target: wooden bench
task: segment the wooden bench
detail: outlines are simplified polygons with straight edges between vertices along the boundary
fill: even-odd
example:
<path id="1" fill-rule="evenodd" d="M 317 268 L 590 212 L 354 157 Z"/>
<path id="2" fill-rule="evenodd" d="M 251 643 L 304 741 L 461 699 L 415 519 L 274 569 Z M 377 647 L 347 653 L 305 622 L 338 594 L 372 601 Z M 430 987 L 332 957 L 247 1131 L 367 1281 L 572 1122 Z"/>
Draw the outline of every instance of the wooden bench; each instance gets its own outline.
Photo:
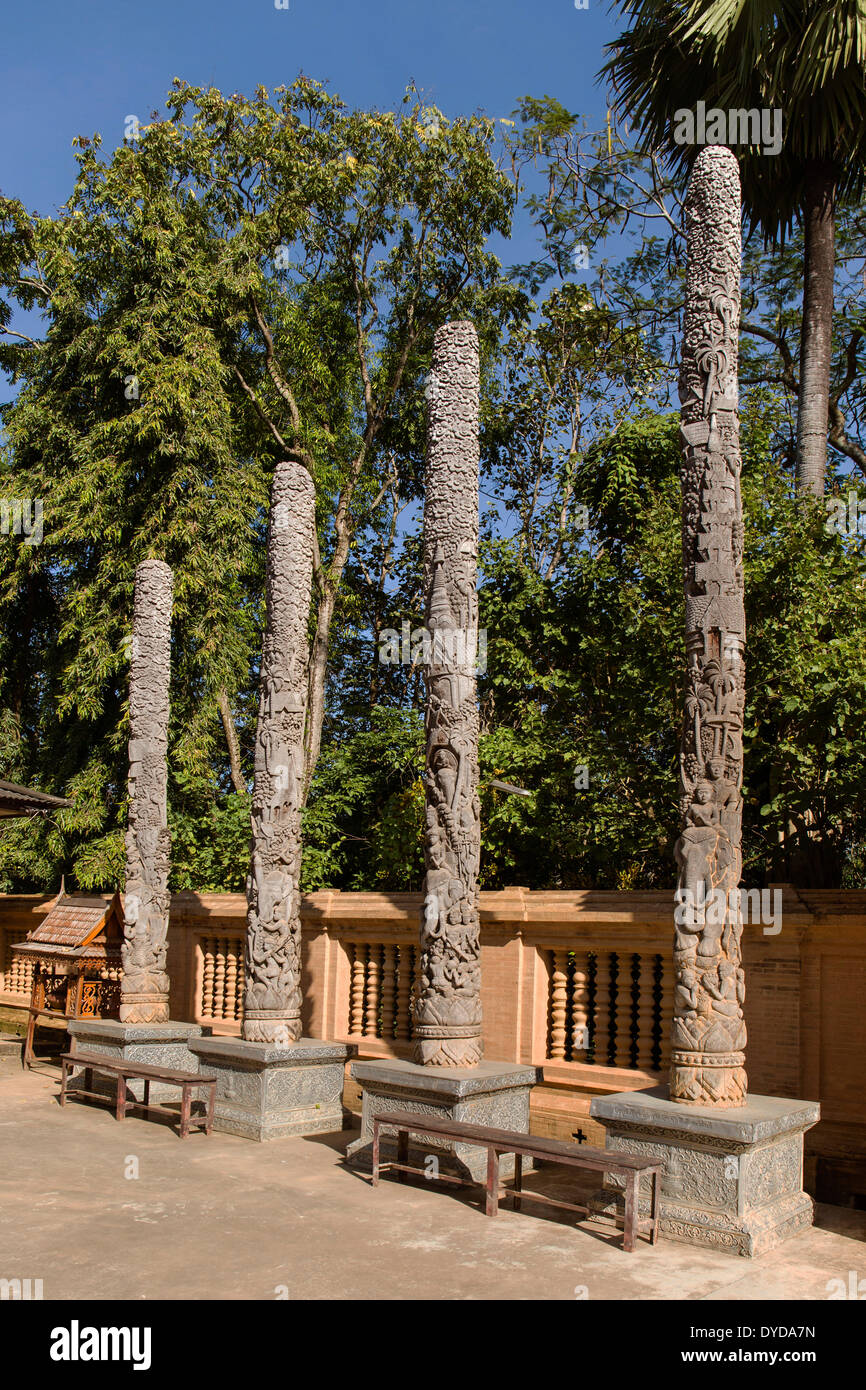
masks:
<path id="1" fill-rule="evenodd" d="M 625 1177 L 624 1250 L 633 1252 L 638 1234 L 648 1234 L 652 1244 L 657 1243 L 660 1189 L 663 1164 L 657 1160 L 592 1148 L 585 1148 L 569 1142 L 401 1111 L 379 1112 L 373 1116 L 373 1163 L 372 1186 L 378 1186 L 380 1172 L 393 1168 L 403 1173 L 421 1174 L 421 1170 L 407 1163 L 409 1133 L 434 1136 L 487 1148 L 487 1183 L 481 1184 L 443 1174 L 440 1179 L 464 1186 L 484 1186 L 486 1190 L 486 1215 L 496 1216 L 502 1196 L 512 1196 L 515 1211 L 519 1211 L 523 1200 L 537 1201 L 587 1215 L 589 1207 L 523 1190 L 522 1182 L 523 1158 L 529 1157 L 587 1170 L 608 1172 Z M 397 1161 L 380 1162 L 380 1131 L 382 1127 L 396 1130 L 398 1138 Z M 638 1214 L 638 1183 L 644 1174 L 651 1175 L 651 1205 L 649 1218 L 640 1218 Z M 512 1190 L 499 1185 L 499 1159 L 504 1154 L 513 1154 L 515 1159 L 514 1184 Z"/>
<path id="2" fill-rule="evenodd" d="M 180 1138 L 188 1137 L 191 1124 L 204 1128 L 206 1135 L 212 1132 L 215 1099 L 216 1077 L 187 1072 L 123 1060 L 115 1060 L 95 1053 L 69 1052 L 62 1055 L 62 1073 L 60 1097 L 61 1106 L 65 1105 L 67 1096 L 110 1101 L 110 1096 L 92 1089 L 94 1072 L 117 1078 L 116 1117 L 119 1121 L 125 1117 L 127 1110 L 138 1109 L 157 1112 L 178 1118 L 174 1110 L 150 1100 L 151 1081 L 181 1087 Z M 191 1115 L 192 1091 L 203 1086 L 209 1087 L 207 1114 L 201 1117 Z M 126 1097 L 126 1084 L 129 1079 L 144 1080 L 144 1098 L 141 1102 Z M 68 1073 L 72 1067 L 84 1069 L 84 1086 L 67 1090 Z"/>

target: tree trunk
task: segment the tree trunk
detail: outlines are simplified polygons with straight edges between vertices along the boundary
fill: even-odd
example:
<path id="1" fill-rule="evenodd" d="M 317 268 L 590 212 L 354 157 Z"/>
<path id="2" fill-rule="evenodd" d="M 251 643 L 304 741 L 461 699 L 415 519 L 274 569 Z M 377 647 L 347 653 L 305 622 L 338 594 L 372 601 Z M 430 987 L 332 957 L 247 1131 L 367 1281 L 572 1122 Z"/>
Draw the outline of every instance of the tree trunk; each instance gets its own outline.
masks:
<path id="1" fill-rule="evenodd" d="M 336 604 L 336 589 L 329 580 L 318 606 L 315 636 L 313 640 L 309 679 L 307 728 L 305 752 L 305 768 L 303 798 L 305 805 L 320 752 L 324 718 L 330 631 Z"/>
<path id="2" fill-rule="evenodd" d="M 229 700 L 225 690 L 219 690 L 218 695 L 218 704 L 226 738 L 229 757 L 231 778 L 235 791 L 240 794 L 244 794 L 247 790 L 241 769 L 239 742 Z"/>
<path id="3" fill-rule="evenodd" d="M 797 453 L 796 474 L 798 491 L 823 498 L 826 467 L 834 290 L 835 176 L 831 165 L 816 162 L 809 166 L 803 212 L 805 251 L 803 305 L 800 354 L 800 383 L 797 428 Z"/>

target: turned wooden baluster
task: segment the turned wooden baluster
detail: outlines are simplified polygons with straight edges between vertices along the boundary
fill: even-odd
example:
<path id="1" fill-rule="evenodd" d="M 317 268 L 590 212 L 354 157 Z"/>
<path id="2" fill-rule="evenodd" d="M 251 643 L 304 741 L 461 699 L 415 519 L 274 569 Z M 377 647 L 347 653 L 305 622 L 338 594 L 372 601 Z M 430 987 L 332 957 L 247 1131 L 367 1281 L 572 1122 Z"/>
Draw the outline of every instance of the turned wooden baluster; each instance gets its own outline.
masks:
<path id="1" fill-rule="evenodd" d="M 213 1016 L 217 1018 L 223 1017 L 223 1004 L 225 985 L 226 962 L 225 957 L 225 944 L 223 938 L 216 938 L 215 943 L 215 961 L 213 995 Z"/>
<path id="2" fill-rule="evenodd" d="M 396 1029 L 396 1037 L 398 1041 L 409 1041 L 411 1033 L 412 946 L 404 944 L 399 947 L 397 970 Z"/>
<path id="3" fill-rule="evenodd" d="M 226 972 L 223 1017 L 228 1020 L 234 1020 L 237 1016 L 237 1002 L 236 998 L 238 974 L 237 944 L 232 938 L 226 941 Z"/>
<path id="4" fill-rule="evenodd" d="M 363 1031 L 366 964 L 366 945 L 357 942 L 353 944 L 349 1034 L 353 1036 L 361 1035 Z"/>
<path id="5" fill-rule="evenodd" d="M 380 959 L 381 946 L 376 943 L 370 945 L 366 981 L 365 1017 L 364 1024 L 364 1035 L 370 1037 L 376 1037 L 378 1033 L 380 997 L 380 976 L 381 972 Z"/>
<path id="6" fill-rule="evenodd" d="M 575 953 L 572 1002 L 571 1056 L 574 1061 L 585 1060 L 588 1043 L 589 1005 L 589 960 L 586 952 Z"/>
<path id="7" fill-rule="evenodd" d="M 594 1060 L 597 1065 L 609 1066 L 611 1008 L 610 985 L 612 958 L 610 951 L 605 950 L 596 954 L 596 966 L 593 1027 Z"/>
<path id="8" fill-rule="evenodd" d="M 392 944 L 385 944 L 383 951 L 383 968 L 381 997 L 382 1007 L 382 1039 L 392 1040 L 394 1035 L 395 1019 L 396 975 L 396 947 Z"/>
<path id="9" fill-rule="evenodd" d="M 630 1067 L 632 998 L 631 989 L 631 955 L 621 951 L 616 954 L 615 978 L 616 986 L 611 1003 L 611 1020 L 613 1036 L 613 1062 L 616 1067 Z"/>
<path id="10" fill-rule="evenodd" d="M 636 1064 L 639 1069 L 648 1070 L 652 1069 L 654 1048 L 655 998 L 655 978 L 656 956 L 648 953 L 640 953 L 639 960 L 637 1029 L 637 1047 Z"/>
<path id="11" fill-rule="evenodd" d="M 550 1059 L 564 1059 L 566 1042 L 567 986 L 568 953 L 563 950 L 553 950 L 551 954 L 552 958 L 552 970 L 550 1000 L 550 1034 L 549 1055 Z"/>
<path id="12" fill-rule="evenodd" d="M 663 954 L 661 961 L 660 1035 L 660 1058 L 659 1069 L 664 1071 L 670 1064 L 671 1047 L 670 1042 L 670 1021 L 673 1015 L 674 999 L 674 972 L 673 961 L 669 955 Z"/>
<path id="13" fill-rule="evenodd" d="M 212 938 L 206 937 L 202 939 L 202 953 L 203 959 L 200 1009 L 202 1016 L 213 1016 L 214 957 L 214 950 L 215 944 Z"/>

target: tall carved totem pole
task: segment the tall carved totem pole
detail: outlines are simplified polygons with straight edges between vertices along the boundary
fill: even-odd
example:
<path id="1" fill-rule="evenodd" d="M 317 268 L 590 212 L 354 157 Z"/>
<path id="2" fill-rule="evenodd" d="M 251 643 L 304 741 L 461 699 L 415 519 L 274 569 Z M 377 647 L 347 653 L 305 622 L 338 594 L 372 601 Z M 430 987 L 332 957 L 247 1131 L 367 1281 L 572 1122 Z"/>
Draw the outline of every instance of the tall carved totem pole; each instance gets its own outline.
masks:
<path id="1" fill-rule="evenodd" d="M 309 649 L 308 632 L 314 548 L 315 488 L 307 469 L 295 462 L 278 463 L 272 487 L 267 559 L 266 622 L 261 668 L 252 814 L 253 842 L 247 889 L 248 904 L 245 967 L 246 983 L 242 1037 L 249 1042 L 287 1044 L 301 1038 L 301 937 L 300 914 L 301 821 Z"/>
<path id="2" fill-rule="evenodd" d="M 682 446 L 682 534 L 688 675 L 680 756 L 682 832 L 675 849 L 679 869 L 675 943 L 675 990 L 670 1087 L 672 1101 L 722 1108 L 744 1105 L 746 1099 L 744 985 L 741 957 L 742 918 L 740 904 L 745 629 L 737 369 L 740 304 L 741 202 L 737 160 L 729 148 L 705 147 L 695 162 L 686 198 L 687 268 L 682 360 L 679 383 Z"/>
<path id="3" fill-rule="evenodd" d="M 471 1067 L 482 1057 L 478 880 L 480 849 L 480 812 L 478 796 L 478 712 L 475 681 L 478 622 L 476 583 L 478 529 L 479 411 L 479 360 L 477 334 L 471 322 L 453 322 L 436 332 L 428 391 L 427 471 L 424 516 L 424 579 L 430 659 L 427 665 L 425 879 L 419 978 L 414 1015 L 415 1059 L 424 1066 Z"/>
<path id="4" fill-rule="evenodd" d="M 120 1009 L 121 1023 L 159 1023 L 169 1021 L 169 980 L 166 970 L 167 933 L 170 904 L 168 885 L 170 862 L 170 836 L 167 824 L 167 734 L 168 730 L 172 593 L 172 570 L 162 560 L 145 560 L 136 569 L 130 683 L 129 808 L 126 849 L 125 914 Z"/>

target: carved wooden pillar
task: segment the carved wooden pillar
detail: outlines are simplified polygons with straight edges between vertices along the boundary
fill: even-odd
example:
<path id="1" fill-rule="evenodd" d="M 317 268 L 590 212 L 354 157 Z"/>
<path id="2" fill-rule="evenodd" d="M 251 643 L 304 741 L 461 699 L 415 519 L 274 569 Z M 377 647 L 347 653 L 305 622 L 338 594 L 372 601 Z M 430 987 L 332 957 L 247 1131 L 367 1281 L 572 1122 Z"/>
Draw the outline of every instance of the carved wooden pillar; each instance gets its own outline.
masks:
<path id="1" fill-rule="evenodd" d="M 166 563 L 153 559 L 143 561 L 136 570 L 130 679 L 129 811 L 126 839 L 125 917 L 122 949 L 123 971 L 119 1017 L 123 1023 L 156 1023 L 169 1021 L 169 979 L 166 969 L 167 934 L 170 904 L 168 885 L 170 862 L 170 836 L 167 824 L 167 736 L 168 728 L 172 594 L 172 571 Z"/>
<path id="2" fill-rule="evenodd" d="M 482 1057 L 478 893 L 477 883 L 480 851 L 480 812 L 478 796 L 478 712 L 475 681 L 478 617 L 476 582 L 478 526 L 479 406 L 479 364 L 477 336 L 472 323 L 456 322 L 440 327 L 435 337 L 428 395 L 427 470 L 424 515 L 424 578 L 428 635 L 431 649 L 426 667 L 426 873 L 414 1034 L 416 1061 L 426 1065 L 470 1067 Z"/>
<path id="3" fill-rule="evenodd" d="M 686 200 L 687 274 L 680 381 L 682 461 L 682 532 L 688 673 L 680 758 L 682 833 L 675 849 L 679 872 L 675 918 L 675 980 L 670 1081 L 670 1099 L 694 1105 L 733 1107 L 745 1104 L 747 1083 L 744 1067 L 743 977 L 740 952 L 741 807 L 745 629 L 742 558 L 743 532 L 741 496 L 737 370 L 740 303 L 741 201 L 737 159 L 726 147 L 710 146 L 695 161 Z"/>
<path id="4" fill-rule="evenodd" d="M 253 836 L 251 867 L 247 882 L 248 911 L 245 962 L 244 1040 L 265 1043 L 292 1043 L 301 1037 L 300 924 L 301 815 L 304 773 L 304 738 L 307 704 L 308 634 L 314 546 L 315 492 L 309 472 L 296 461 L 278 463 L 272 487 L 267 562 L 266 599 L 267 617 L 262 656 L 252 812 Z"/>

